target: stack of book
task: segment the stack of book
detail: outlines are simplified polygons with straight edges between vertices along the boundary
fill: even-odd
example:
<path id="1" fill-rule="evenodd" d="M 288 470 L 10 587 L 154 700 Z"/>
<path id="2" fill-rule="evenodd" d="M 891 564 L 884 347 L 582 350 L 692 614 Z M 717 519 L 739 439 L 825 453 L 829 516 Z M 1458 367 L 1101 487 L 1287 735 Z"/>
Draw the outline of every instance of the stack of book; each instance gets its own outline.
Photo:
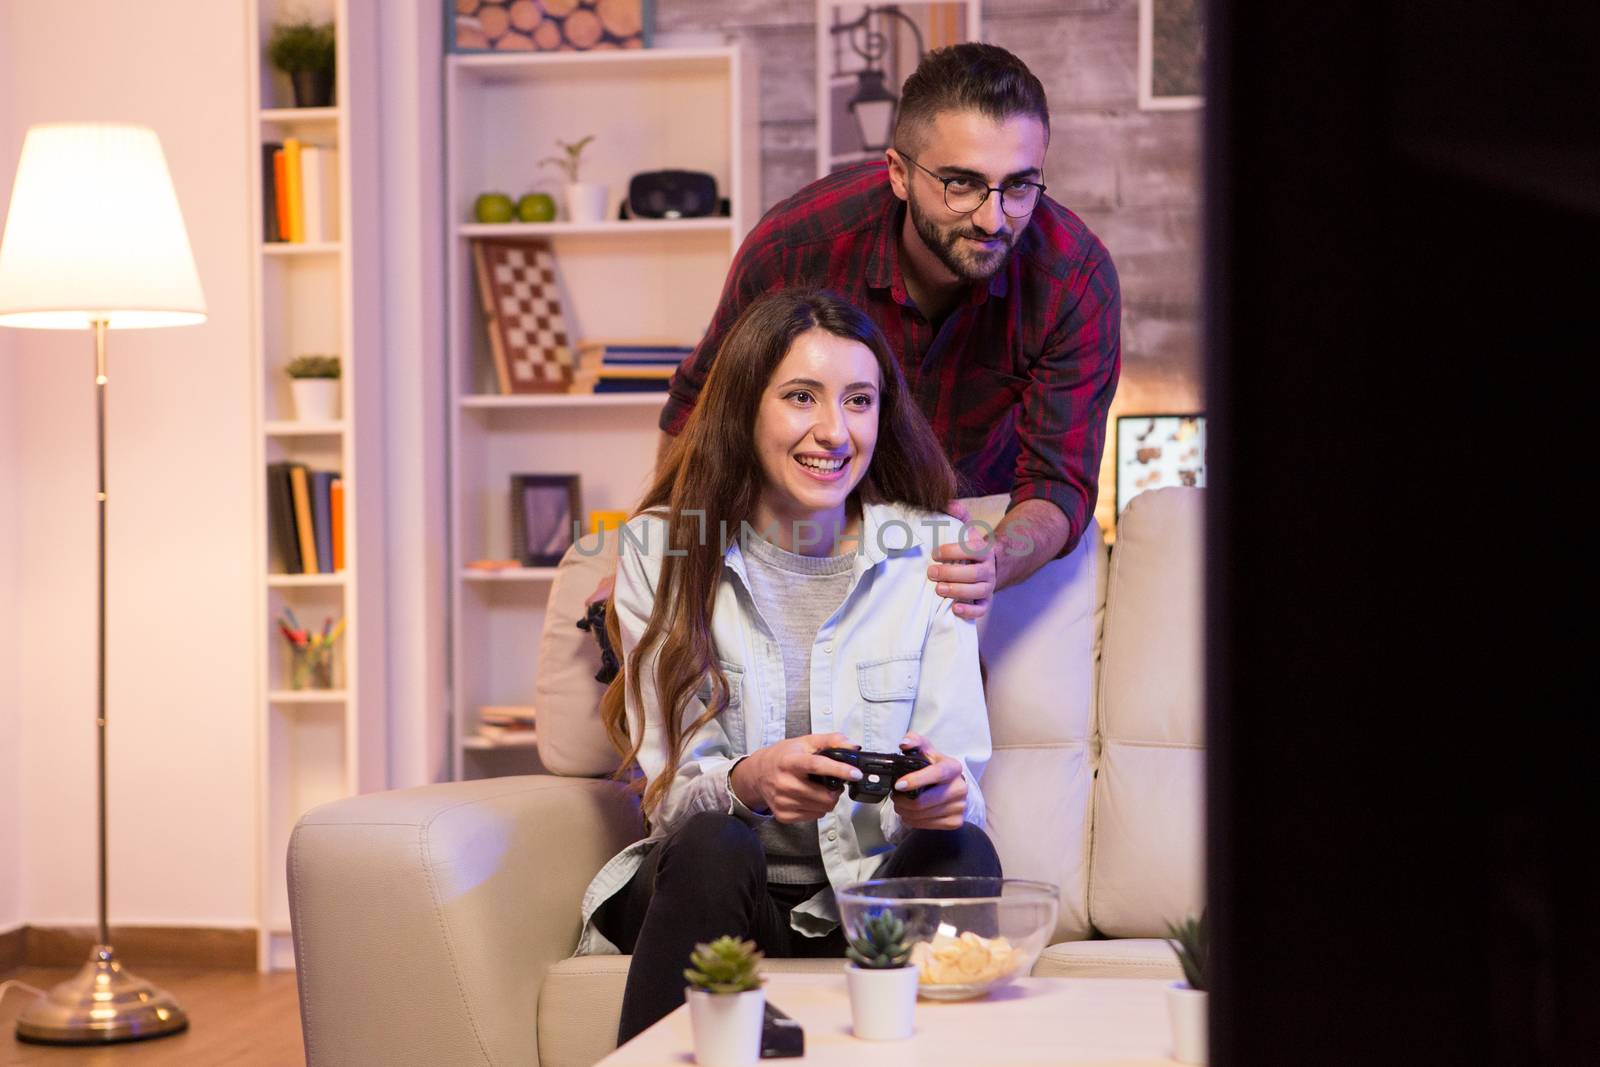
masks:
<path id="1" fill-rule="evenodd" d="M 278 559 L 277 572 L 291 574 L 316 574 L 343 571 L 345 563 L 344 488 L 339 473 L 311 471 L 302 463 L 281 462 L 267 465 L 269 517 L 272 544 Z"/>
<path id="2" fill-rule="evenodd" d="M 307 145 L 292 136 L 280 143 L 272 142 L 262 144 L 264 234 L 266 242 L 312 243 L 333 242 L 339 239 L 339 194 L 337 180 L 337 148 L 332 146 Z"/>
<path id="3" fill-rule="evenodd" d="M 573 391 L 600 393 L 662 392 L 667 391 L 669 379 L 681 361 L 693 352 L 693 346 L 668 343 L 586 341 L 578 344 L 578 370 L 574 377 Z"/>
<path id="4" fill-rule="evenodd" d="M 479 709 L 479 721 L 478 736 L 497 746 L 536 745 L 535 710 L 532 706 L 484 706 Z"/>

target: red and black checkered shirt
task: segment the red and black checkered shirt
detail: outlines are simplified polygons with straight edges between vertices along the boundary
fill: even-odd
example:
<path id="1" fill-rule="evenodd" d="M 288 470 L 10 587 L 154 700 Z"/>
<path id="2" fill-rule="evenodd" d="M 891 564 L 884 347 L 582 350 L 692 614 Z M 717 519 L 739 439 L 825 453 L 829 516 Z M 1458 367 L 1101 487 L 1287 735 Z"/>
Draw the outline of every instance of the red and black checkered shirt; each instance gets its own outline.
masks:
<path id="1" fill-rule="evenodd" d="M 1120 288 L 1115 268 L 1106 249 L 1073 212 L 1043 197 L 1003 268 L 949 313 L 936 330 L 908 296 L 898 256 L 905 204 L 893 194 L 883 162 L 856 166 L 816 181 L 769 211 L 744 242 L 732 266 L 707 335 L 674 374 L 659 425 L 669 434 L 681 433 L 723 338 L 749 302 L 768 291 L 799 285 L 825 286 L 871 314 L 898 355 L 909 385 L 956 469 L 962 495 L 1011 494 L 1011 506 L 1034 497 L 1049 500 L 1066 515 L 1072 531 L 1066 550 L 1075 545 L 1094 512 L 1107 415 L 1120 373 Z"/>

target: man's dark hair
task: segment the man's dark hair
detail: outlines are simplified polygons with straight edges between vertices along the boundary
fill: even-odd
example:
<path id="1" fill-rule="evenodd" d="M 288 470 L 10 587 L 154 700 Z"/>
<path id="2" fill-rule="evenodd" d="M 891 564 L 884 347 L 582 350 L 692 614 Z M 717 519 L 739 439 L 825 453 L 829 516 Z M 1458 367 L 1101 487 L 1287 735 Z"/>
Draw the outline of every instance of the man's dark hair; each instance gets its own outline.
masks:
<path id="1" fill-rule="evenodd" d="M 921 129 L 943 111 L 975 110 L 999 122 L 1018 114 L 1034 116 L 1041 122 L 1048 140 L 1050 124 L 1045 92 L 1039 80 L 1017 56 L 996 45 L 968 42 L 937 49 L 927 54 L 904 84 L 896 124 L 896 144 L 919 139 Z"/>

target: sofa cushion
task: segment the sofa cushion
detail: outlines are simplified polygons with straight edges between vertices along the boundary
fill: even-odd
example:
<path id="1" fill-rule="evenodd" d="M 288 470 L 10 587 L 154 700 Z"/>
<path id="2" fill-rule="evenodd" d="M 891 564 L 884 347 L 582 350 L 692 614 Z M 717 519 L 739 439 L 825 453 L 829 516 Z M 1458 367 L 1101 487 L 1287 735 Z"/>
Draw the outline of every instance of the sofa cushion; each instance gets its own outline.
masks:
<path id="1" fill-rule="evenodd" d="M 1182 971 L 1170 946 L 1160 939 L 1130 938 L 1126 939 L 1070 941 L 1048 946 L 1041 954 L 1032 972 L 1036 977 L 1121 977 L 1182 979 Z"/>
<path id="2" fill-rule="evenodd" d="M 549 594 L 540 641 L 535 689 L 539 757 L 545 768 L 557 774 L 575 776 L 602 776 L 615 770 L 619 759 L 600 722 L 597 705 L 605 688 L 594 679 L 602 664 L 596 636 L 575 626 L 586 613 L 586 601 L 601 581 L 615 574 L 619 534 L 611 531 L 586 535 L 564 553 Z"/>
<path id="3" fill-rule="evenodd" d="M 1203 773 L 1202 576 L 1203 490 L 1172 488 L 1139 494 L 1124 509 L 1110 563 L 1099 692 L 1100 755 L 1097 772 L 1088 913 L 1095 929 L 1111 937 L 1160 937 L 1167 924 L 1203 907 Z"/>
<path id="4" fill-rule="evenodd" d="M 1087 899 L 1096 643 L 1103 600 L 1104 547 L 1098 526 L 1092 524 L 1071 554 L 1050 563 L 1022 583 L 997 593 L 989 613 L 979 622 L 980 648 L 987 671 L 986 692 L 995 752 L 981 782 L 988 811 L 988 828 L 1008 876 L 1041 879 L 1061 886 L 1060 909 L 1054 940 L 1084 938 L 1090 933 Z M 975 501 L 974 516 L 997 523 L 1008 499 L 1002 496 Z"/>
<path id="5" fill-rule="evenodd" d="M 590 1067 L 614 1049 L 626 976 L 631 956 L 606 955 L 578 957 L 561 961 L 548 970 L 540 995 L 538 1010 L 539 1060 L 541 1067 Z M 842 971 L 844 960 L 840 959 L 768 959 L 761 964 L 764 973 L 829 973 Z"/>

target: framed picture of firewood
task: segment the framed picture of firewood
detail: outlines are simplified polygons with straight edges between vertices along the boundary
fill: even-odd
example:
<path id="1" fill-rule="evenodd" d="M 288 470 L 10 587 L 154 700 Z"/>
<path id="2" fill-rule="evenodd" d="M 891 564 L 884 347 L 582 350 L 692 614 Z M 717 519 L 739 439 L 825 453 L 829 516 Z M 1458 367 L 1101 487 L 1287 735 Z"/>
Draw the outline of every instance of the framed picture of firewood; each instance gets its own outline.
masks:
<path id="1" fill-rule="evenodd" d="M 446 39 L 452 52 L 511 51 L 592 51 L 648 48 L 651 29 L 651 0 L 445 0 Z"/>

